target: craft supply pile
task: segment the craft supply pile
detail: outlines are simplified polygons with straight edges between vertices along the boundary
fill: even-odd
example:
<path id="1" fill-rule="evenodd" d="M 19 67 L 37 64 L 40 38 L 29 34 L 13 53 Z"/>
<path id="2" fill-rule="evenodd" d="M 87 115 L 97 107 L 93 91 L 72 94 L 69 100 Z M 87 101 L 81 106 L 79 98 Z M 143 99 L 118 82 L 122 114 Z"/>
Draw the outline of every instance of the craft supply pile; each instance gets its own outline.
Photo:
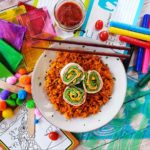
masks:
<path id="1" fill-rule="evenodd" d="M 42 116 L 36 105 L 32 96 L 32 72 L 38 59 L 44 51 L 50 47 L 53 42 L 49 41 L 51 39 L 61 39 L 56 31 L 56 26 L 62 31 L 71 32 L 76 34 L 76 30 L 80 32 L 80 28 L 84 23 L 86 19 L 86 10 L 82 2 L 77 3 L 73 2 L 57 3 L 54 11 L 55 21 L 54 23 L 51 18 L 52 14 L 49 13 L 46 7 L 38 8 L 22 2 L 19 2 L 17 7 L 0 12 L 0 89 L 0 114 L 2 118 L 7 119 L 12 118 L 15 114 L 15 108 L 25 105 L 28 109 L 35 109 L 35 115 L 34 124 L 37 126 Z M 83 57 L 84 54 L 80 54 L 76 52 L 72 54 L 67 52 L 65 53 L 58 52 L 58 57 L 50 63 L 52 64 L 47 72 L 45 79 L 45 89 L 56 110 L 65 115 L 67 119 L 79 117 L 85 118 L 91 115 L 98 113 L 103 105 L 107 103 L 112 95 L 114 84 L 114 80 L 109 67 L 100 60 L 98 56 L 88 54 Z M 97 33 L 98 41 L 103 44 L 109 40 L 110 36 L 114 36 L 118 35 L 118 40 L 125 45 L 128 44 L 128 47 L 132 46 L 138 46 L 138 49 L 135 64 L 135 70 L 139 73 L 147 74 L 149 65 L 150 55 L 150 29 L 150 15 L 146 13 L 143 17 L 140 27 L 110 20 L 107 31 L 104 27 L 105 25 L 101 17 L 96 21 L 93 28 Z M 59 138 L 59 134 L 54 131 L 47 134 L 50 139 L 55 141 Z M 148 75 L 146 80 L 140 82 L 137 86 L 142 86 L 147 83 L 150 77 Z M 111 57 L 120 56 L 125 56 L 123 60 L 124 60 L 130 56 L 127 54 L 115 54 Z M 108 55 L 104 53 L 103 55 Z"/>

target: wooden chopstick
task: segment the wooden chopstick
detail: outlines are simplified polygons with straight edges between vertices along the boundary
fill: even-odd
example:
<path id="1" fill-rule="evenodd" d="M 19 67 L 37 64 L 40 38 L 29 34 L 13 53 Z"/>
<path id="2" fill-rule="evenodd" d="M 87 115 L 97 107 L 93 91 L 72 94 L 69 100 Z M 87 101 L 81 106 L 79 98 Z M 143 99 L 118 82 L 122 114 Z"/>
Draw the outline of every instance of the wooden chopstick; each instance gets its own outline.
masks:
<path id="1" fill-rule="evenodd" d="M 61 40 L 51 39 L 47 39 L 33 38 L 31 36 L 31 39 L 36 40 L 40 40 L 52 42 L 61 43 L 59 44 L 63 43 L 68 44 L 73 44 L 86 46 L 99 47 L 104 48 L 108 48 L 122 50 L 128 50 L 128 51 L 132 49 L 129 47 L 118 46 L 112 45 L 101 44 L 93 43 L 87 42 L 89 43 L 85 42 L 79 42 L 75 41 Z"/>
<path id="2" fill-rule="evenodd" d="M 37 49 L 42 49 L 51 51 L 62 52 L 68 52 L 73 53 L 88 54 L 98 55 L 105 56 L 117 57 L 122 58 L 130 58 L 130 55 L 119 54 L 115 53 L 111 53 L 101 52 L 93 51 L 79 50 L 70 50 L 72 49 L 69 50 L 65 49 L 51 48 L 37 47 L 31 47 Z"/>

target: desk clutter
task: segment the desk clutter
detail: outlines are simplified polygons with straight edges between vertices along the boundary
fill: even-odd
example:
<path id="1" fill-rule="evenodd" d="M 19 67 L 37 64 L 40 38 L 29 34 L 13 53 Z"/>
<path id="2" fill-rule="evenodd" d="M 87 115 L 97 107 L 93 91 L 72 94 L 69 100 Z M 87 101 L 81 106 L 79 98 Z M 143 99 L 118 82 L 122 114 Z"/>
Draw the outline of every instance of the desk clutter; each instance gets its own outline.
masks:
<path id="1" fill-rule="evenodd" d="M 137 84 L 138 88 L 143 88 L 150 80 L 149 70 L 150 54 L 150 14 L 146 14 L 142 16 L 141 26 L 137 26 L 136 14 L 140 9 L 140 5 L 143 4 L 143 0 L 138 0 L 133 13 L 130 19 L 126 18 L 124 21 L 121 17 L 119 21 L 118 11 L 121 11 L 120 4 L 122 4 L 124 0 L 117 1 L 112 5 L 116 7 L 118 1 L 118 7 L 113 15 L 112 13 L 115 9 L 102 8 L 106 11 L 109 11 L 104 18 L 97 15 L 95 18 L 89 16 L 95 16 L 95 14 L 91 11 L 95 5 L 97 5 L 98 0 L 89 3 L 86 9 L 87 13 L 84 22 L 76 32 L 72 32 L 68 33 L 57 26 L 59 24 L 54 22 L 54 17 L 49 8 L 45 7 L 38 8 L 33 6 L 33 2 L 24 0 L 18 2 L 18 0 L 14 0 L 13 2 L 4 1 L 0 3 L 0 82 L 0 116 L 2 121 L 0 123 L 0 147 L 4 148 L 4 150 L 11 149 L 15 149 L 19 148 L 26 149 L 26 148 L 43 149 L 58 149 L 64 147 L 64 149 L 74 149 L 79 143 L 75 137 L 70 133 L 57 128 L 44 119 L 36 106 L 33 98 L 32 97 L 32 91 L 31 84 L 32 72 L 37 61 L 45 49 L 50 50 L 51 45 L 55 40 L 59 43 L 65 35 L 66 37 L 73 36 L 81 36 L 91 38 L 98 40 L 100 44 L 106 45 L 110 45 L 109 49 L 113 50 L 114 54 L 110 56 L 127 59 L 131 58 L 130 50 L 129 48 L 131 45 L 137 47 L 137 52 L 134 67 L 134 71 L 140 74 L 143 74 L 143 79 Z M 5 143 L 6 140 L 10 140 L 14 138 L 14 142 L 10 142 L 9 144 Z M 39 145 L 41 137 L 46 143 Z M 118 46 L 126 48 L 121 51 L 118 50 Z M 33 133 L 33 137 L 30 137 L 29 130 Z M 24 140 L 23 134 L 25 136 L 30 142 Z M 92 22 L 92 30 L 89 22 Z M 99 0 L 98 5 L 102 7 Z M 31 125 L 28 120 L 28 119 L 31 119 Z M 132 4 L 136 4 L 134 0 Z M 31 115 L 27 113 L 31 111 Z M 88 7 L 92 7 L 90 10 Z M 128 8 L 124 8 L 128 11 Z M 19 145 L 21 141 L 22 145 Z M 102 53 L 97 54 L 102 55 Z"/>

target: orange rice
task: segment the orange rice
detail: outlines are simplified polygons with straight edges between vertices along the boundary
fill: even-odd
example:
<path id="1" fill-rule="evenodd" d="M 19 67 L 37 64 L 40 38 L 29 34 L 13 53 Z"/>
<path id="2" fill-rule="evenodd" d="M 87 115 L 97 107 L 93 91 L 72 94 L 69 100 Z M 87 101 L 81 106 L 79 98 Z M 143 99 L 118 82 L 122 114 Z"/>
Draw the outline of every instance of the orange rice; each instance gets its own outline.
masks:
<path id="1" fill-rule="evenodd" d="M 65 115 L 67 119 L 81 117 L 87 117 L 90 115 L 95 114 L 99 112 L 101 107 L 108 102 L 111 96 L 113 89 L 114 82 L 113 79 L 112 75 L 107 65 L 104 64 L 100 58 L 100 57 L 92 55 L 82 54 L 72 53 L 68 53 L 59 52 L 57 55 L 56 59 L 51 62 L 50 67 L 47 72 L 45 80 L 45 88 L 51 102 L 54 106 L 56 110 Z M 87 94 L 86 102 L 82 105 L 77 107 L 78 106 L 73 106 L 67 103 L 63 100 L 63 93 L 66 86 L 62 81 L 60 77 L 60 72 L 63 67 L 70 62 L 78 63 L 78 64 L 82 66 L 85 71 L 91 70 L 95 70 L 99 72 L 103 80 L 104 85 L 101 91 L 95 94 Z"/>

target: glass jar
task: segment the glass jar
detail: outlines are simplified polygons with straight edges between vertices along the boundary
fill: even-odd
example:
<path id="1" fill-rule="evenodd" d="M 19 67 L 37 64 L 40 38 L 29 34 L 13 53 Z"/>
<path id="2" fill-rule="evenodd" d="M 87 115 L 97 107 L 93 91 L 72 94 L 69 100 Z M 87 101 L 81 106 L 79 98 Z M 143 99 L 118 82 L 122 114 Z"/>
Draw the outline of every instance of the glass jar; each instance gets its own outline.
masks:
<path id="1" fill-rule="evenodd" d="M 84 21 L 85 17 L 85 8 L 83 2 L 80 0 L 59 0 L 56 4 L 54 10 L 54 12 L 55 20 L 57 24 L 62 30 L 69 31 L 73 31 L 79 29 L 82 25 Z"/>

